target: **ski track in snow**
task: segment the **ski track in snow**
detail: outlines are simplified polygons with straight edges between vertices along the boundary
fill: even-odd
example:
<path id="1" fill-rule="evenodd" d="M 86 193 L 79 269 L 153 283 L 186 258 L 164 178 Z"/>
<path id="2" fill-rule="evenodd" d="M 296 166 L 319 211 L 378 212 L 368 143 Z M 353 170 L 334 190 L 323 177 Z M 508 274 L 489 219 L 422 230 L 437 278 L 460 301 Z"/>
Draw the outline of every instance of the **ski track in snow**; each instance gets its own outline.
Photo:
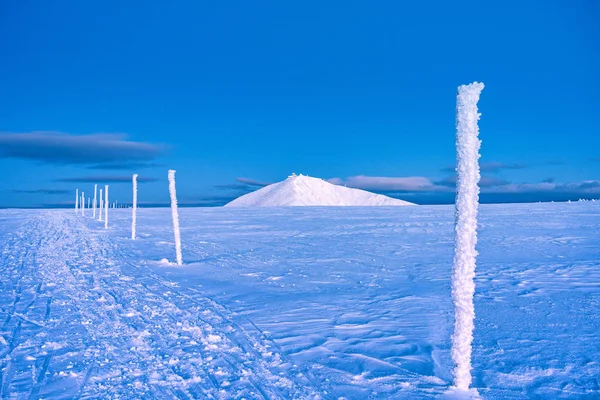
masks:
<path id="1" fill-rule="evenodd" d="M 319 390 L 306 376 L 299 372 L 253 324 L 241 325 L 230 318 L 230 311 L 203 297 L 191 296 L 176 285 L 133 263 L 110 239 L 107 233 L 92 234 L 82 218 L 70 212 L 34 212 L 34 217 L 25 219 L 3 245 L 1 265 L 2 269 L 0 352 L 0 398 L 246 398 L 320 398 Z"/>

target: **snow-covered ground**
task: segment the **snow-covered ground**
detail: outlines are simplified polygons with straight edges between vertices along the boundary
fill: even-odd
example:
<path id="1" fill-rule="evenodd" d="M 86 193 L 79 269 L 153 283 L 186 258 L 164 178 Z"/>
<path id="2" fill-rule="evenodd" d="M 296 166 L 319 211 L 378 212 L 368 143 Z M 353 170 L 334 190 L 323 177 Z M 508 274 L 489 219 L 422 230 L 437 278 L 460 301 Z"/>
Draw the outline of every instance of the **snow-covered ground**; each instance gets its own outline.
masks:
<path id="1" fill-rule="evenodd" d="M 418 207 L 221 209 L 179 209 L 184 265 L 180 267 L 160 260 L 175 257 L 170 209 L 138 209 L 137 240 L 130 240 L 130 209 L 110 210 L 108 231 L 101 223 L 67 210 L 0 210 L 0 398 L 234 398 L 413 399 L 439 397 L 451 383 L 450 339 L 453 321 L 450 280 L 453 252 L 453 206 Z M 474 385 L 485 399 L 559 398 L 600 398 L 600 203 L 495 205 L 481 206 L 475 305 L 476 313 L 473 364 Z"/>

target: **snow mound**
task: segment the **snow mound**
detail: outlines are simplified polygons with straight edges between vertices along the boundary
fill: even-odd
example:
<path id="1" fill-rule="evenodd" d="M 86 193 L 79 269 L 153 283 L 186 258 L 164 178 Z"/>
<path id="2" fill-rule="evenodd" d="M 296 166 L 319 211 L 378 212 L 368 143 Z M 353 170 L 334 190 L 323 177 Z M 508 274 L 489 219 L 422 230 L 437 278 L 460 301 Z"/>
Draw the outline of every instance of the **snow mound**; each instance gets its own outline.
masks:
<path id="1" fill-rule="evenodd" d="M 242 196 L 225 205 L 225 207 L 265 207 L 288 206 L 406 206 L 415 204 L 400 200 L 362 190 L 335 185 L 321 179 L 300 175 L 292 175 L 284 181 L 269 185 L 258 190 Z"/>

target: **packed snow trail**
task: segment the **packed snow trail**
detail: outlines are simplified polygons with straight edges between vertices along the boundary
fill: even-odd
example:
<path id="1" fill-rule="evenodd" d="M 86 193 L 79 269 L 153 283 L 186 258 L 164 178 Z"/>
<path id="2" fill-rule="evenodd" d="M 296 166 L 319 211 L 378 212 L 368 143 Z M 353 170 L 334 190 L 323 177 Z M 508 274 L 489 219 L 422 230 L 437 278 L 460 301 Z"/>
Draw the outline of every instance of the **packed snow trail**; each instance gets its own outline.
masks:
<path id="1" fill-rule="evenodd" d="M 134 262 L 115 245 L 104 230 L 91 230 L 87 224 L 96 224 L 70 212 L 33 211 L 4 242 L 0 266 L 3 279 L 0 294 L 0 372 L 0 398 L 198 398 L 322 398 L 319 390 L 306 375 L 296 369 L 253 324 L 234 321 L 228 310 L 203 297 L 191 296 L 174 283 L 159 277 Z"/>

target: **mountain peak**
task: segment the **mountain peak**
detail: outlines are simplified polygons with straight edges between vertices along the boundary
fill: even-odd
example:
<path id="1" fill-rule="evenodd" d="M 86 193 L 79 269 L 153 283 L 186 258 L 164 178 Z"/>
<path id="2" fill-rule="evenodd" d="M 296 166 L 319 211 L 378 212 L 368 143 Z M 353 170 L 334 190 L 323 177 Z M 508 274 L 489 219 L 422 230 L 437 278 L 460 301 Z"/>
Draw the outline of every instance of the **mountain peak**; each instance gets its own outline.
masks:
<path id="1" fill-rule="evenodd" d="M 239 197 L 226 205 L 226 207 L 304 206 L 396 206 L 415 205 L 408 202 L 369 192 L 362 190 L 335 185 L 321 179 L 299 174 L 292 174 L 286 180 L 272 184 L 258 190 Z"/>

